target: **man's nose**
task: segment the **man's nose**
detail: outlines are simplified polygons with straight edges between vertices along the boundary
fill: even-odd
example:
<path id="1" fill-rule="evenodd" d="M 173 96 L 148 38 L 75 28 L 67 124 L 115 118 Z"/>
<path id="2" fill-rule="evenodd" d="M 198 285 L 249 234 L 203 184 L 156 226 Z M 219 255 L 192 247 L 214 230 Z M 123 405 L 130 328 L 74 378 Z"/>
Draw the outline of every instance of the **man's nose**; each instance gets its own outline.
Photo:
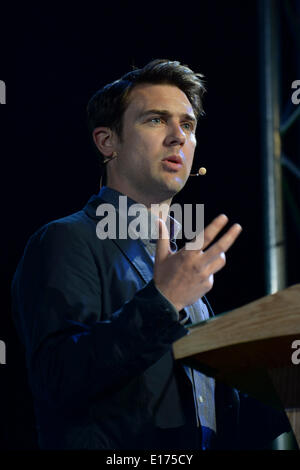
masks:
<path id="1" fill-rule="evenodd" d="M 167 146 L 168 145 L 179 145 L 183 146 L 186 140 L 186 135 L 180 124 L 175 123 L 171 123 L 168 128 L 168 132 L 165 141 Z"/>

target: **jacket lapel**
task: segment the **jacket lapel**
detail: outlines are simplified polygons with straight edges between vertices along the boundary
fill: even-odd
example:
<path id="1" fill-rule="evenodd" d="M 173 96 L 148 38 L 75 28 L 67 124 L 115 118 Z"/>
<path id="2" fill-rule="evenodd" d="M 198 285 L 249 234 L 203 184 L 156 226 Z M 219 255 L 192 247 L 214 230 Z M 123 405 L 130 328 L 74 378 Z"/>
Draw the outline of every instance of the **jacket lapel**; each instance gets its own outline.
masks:
<path id="1" fill-rule="evenodd" d="M 145 248 L 141 240 L 134 240 L 128 237 L 125 239 L 116 238 L 111 240 L 119 249 L 129 262 L 133 265 L 141 279 L 142 279 L 146 285 L 153 277 L 153 261 Z M 91 198 L 83 209 L 85 213 L 97 223 L 101 220 L 101 216 L 96 216 L 96 211 L 98 206 L 107 202 L 98 196 L 93 195 Z M 116 233 L 119 233 L 119 221 L 117 216 L 116 225 Z"/>

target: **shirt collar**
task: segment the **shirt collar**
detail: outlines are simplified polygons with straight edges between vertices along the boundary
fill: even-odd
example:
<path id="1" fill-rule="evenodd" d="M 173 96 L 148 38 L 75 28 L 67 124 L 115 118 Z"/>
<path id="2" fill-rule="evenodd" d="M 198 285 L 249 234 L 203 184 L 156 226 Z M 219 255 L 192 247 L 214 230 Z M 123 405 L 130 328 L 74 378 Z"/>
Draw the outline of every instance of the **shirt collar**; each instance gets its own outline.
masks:
<path id="1" fill-rule="evenodd" d="M 103 185 L 98 194 L 99 197 L 107 202 L 112 204 L 116 208 L 121 215 L 127 216 L 128 224 L 137 217 L 135 216 L 121 213 L 119 204 L 120 200 L 120 196 L 126 196 L 118 191 L 113 189 Z M 148 234 L 145 238 L 150 241 L 155 243 L 158 238 L 158 230 L 156 221 L 158 217 L 150 211 L 142 210 L 139 215 L 139 219 L 141 223 L 145 222 L 145 226 L 149 227 Z M 170 240 L 175 240 L 179 235 L 182 229 L 181 224 L 175 219 L 169 215 L 167 217 L 166 224 L 170 234 Z M 129 197 L 127 195 L 127 212 L 130 206 L 135 205 L 137 209 L 139 205 L 145 210 L 145 205 L 138 203 Z M 139 231 L 136 231 L 130 226 L 131 229 L 138 237 L 143 239 L 139 233 Z"/>

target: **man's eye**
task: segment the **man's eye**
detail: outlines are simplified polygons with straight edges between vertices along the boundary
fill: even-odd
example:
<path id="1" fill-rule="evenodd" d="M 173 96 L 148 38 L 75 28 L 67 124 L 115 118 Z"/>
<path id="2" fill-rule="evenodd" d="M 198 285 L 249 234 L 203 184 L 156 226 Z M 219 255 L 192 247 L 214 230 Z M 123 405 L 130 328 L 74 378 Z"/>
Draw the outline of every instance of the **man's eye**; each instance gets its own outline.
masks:
<path id="1" fill-rule="evenodd" d="M 151 122 L 156 123 L 154 124 L 158 123 L 161 123 L 162 119 L 159 117 L 153 117 L 155 118 L 151 118 L 150 121 Z"/>
<path id="2" fill-rule="evenodd" d="M 183 122 L 183 127 L 187 130 L 193 131 L 191 130 L 193 130 L 193 126 L 192 123 L 186 122 L 184 124 Z"/>

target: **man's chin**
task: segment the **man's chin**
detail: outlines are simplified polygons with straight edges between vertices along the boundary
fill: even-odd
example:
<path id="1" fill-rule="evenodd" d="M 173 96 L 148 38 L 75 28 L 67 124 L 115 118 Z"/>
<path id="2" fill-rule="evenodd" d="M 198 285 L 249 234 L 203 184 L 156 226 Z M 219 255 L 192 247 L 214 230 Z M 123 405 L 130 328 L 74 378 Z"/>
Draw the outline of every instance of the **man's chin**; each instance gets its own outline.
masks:
<path id="1" fill-rule="evenodd" d="M 164 181 L 162 185 L 163 188 L 165 193 L 168 194 L 168 197 L 173 197 L 179 192 L 182 190 L 186 183 L 186 180 L 184 180 L 181 178 L 175 178 L 177 179 L 167 180 L 169 181 Z"/>

